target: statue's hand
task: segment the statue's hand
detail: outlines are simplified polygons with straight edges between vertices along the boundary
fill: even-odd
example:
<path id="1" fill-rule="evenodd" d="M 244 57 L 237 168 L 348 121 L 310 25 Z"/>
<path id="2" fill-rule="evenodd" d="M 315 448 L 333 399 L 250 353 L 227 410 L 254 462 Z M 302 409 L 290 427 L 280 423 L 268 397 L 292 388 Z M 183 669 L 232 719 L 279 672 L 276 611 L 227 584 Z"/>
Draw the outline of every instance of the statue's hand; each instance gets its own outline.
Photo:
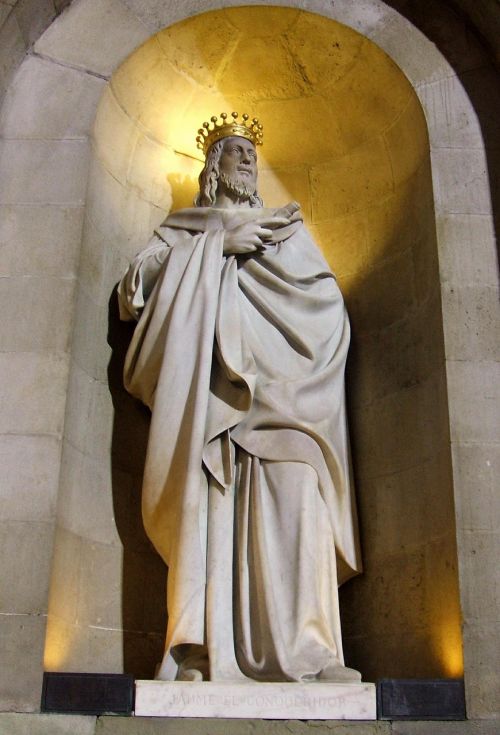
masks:
<path id="1" fill-rule="evenodd" d="M 251 253 L 260 250 L 271 237 L 273 229 L 289 224 L 289 219 L 282 217 L 267 217 L 239 225 L 232 229 L 225 231 L 224 238 L 223 251 L 225 255 L 235 254 L 234 255 Z"/>
<path id="2" fill-rule="evenodd" d="M 284 217 L 288 219 L 288 224 L 303 219 L 300 210 L 300 205 L 297 201 L 293 201 L 288 204 L 275 211 L 275 217 Z"/>

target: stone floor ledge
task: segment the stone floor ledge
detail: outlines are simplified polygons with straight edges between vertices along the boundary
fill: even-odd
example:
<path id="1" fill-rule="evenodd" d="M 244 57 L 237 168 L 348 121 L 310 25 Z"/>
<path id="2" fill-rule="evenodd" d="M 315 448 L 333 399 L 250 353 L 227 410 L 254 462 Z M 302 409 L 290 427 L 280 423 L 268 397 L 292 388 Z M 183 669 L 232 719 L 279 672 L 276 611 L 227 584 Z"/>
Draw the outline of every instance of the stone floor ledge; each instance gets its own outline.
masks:
<path id="1" fill-rule="evenodd" d="M 500 721 L 491 720 L 458 722 L 414 721 L 401 722 L 378 721 L 374 722 L 348 721 L 299 721 L 285 720 L 169 718 L 107 716 L 93 716 L 21 713 L 0 713 L 0 735 L 261 735 L 338 735 L 500 735 Z"/>

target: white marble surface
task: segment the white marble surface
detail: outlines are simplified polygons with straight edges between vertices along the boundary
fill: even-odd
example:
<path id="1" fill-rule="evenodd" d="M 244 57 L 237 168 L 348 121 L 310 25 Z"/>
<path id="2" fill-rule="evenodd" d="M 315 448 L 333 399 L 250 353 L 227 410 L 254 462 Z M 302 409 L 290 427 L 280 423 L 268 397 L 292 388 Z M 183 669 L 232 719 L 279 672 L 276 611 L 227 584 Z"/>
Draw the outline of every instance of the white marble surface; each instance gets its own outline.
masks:
<path id="1" fill-rule="evenodd" d="M 376 694 L 375 685 L 371 683 L 334 684 L 330 683 L 276 683 L 176 682 L 137 680 L 136 685 L 135 716 L 175 717 L 212 717 L 227 718 L 367 720 L 376 720 Z"/>

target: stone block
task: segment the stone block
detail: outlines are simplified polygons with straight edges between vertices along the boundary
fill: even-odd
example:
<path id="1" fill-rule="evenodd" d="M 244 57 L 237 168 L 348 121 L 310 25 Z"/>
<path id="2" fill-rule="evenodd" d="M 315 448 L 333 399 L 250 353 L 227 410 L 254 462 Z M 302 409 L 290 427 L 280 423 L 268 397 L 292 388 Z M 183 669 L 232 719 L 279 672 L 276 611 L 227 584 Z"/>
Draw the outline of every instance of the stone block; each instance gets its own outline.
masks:
<path id="1" fill-rule="evenodd" d="M 111 87 L 107 85 L 98 106 L 93 132 L 94 150 L 106 170 L 110 172 L 120 183 L 125 184 L 132 154 L 140 134 L 136 123 L 117 101 Z"/>
<path id="2" fill-rule="evenodd" d="M 79 565 L 74 569 L 75 583 L 70 585 L 77 605 L 69 610 L 65 600 L 61 595 L 57 607 L 57 614 L 66 619 L 75 611 L 75 617 L 69 621 L 95 629 L 123 631 L 139 633 L 146 635 L 155 634 L 163 638 L 166 628 L 166 572 L 164 564 L 155 552 L 138 553 L 130 547 L 114 546 L 81 539 L 78 549 L 79 556 L 72 562 Z M 51 611 L 52 607 L 52 593 L 51 589 Z"/>
<path id="3" fill-rule="evenodd" d="M 380 47 L 365 41 L 354 56 L 349 59 L 349 67 L 339 79 L 335 79 L 337 64 L 331 65 L 323 82 L 323 92 L 335 109 L 342 109 L 342 114 L 337 116 L 339 128 L 344 144 L 348 150 L 367 143 L 395 124 L 415 94 L 407 79 L 389 57 L 382 53 Z M 333 30 L 327 27 L 322 31 L 331 34 Z M 347 39 L 343 36 L 341 43 L 342 48 Z M 331 43 L 326 42 L 326 49 L 331 48 Z M 335 83 L 331 85 L 330 80 L 333 75 Z M 420 116 L 415 121 L 421 125 Z M 315 45 L 312 53 L 318 53 Z M 413 120 L 409 128 L 413 130 Z"/>
<path id="4" fill-rule="evenodd" d="M 392 735 L 498 735 L 498 722 L 490 721 L 439 722 L 433 721 L 432 723 L 428 722 L 394 722 L 392 725 Z"/>
<path id="5" fill-rule="evenodd" d="M 183 144 L 188 145 L 187 152 L 192 155 L 196 152 L 194 137 L 203 120 L 200 115 L 213 113 L 213 108 L 207 113 L 199 112 L 205 109 L 203 103 L 204 95 L 210 91 L 198 87 L 184 72 L 180 73 L 167 59 L 155 39 L 151 39 L 118 68 L 111 81 L 111 88 L 122 109 L 153 139 L 161 143 L 174 144 L 177 150 L 183 150 Z M 195 106 L 195 114 L 189 120 L 189 125 L 184 119 L 185 112 L 192 100 Z M 158 89 L 162 89 L 162 94 L 158 95 Z M 215 109 L 222 109 L 218 103 Z"/>
<path id="6" fill-rule="evenodd" d="M 444 214 L 437 217 L 437 228 L 439 252 L 440 279 L 442 283 L 466 286 L 498 286 L 499 282 L 498 271 L 498 259 L 495 239 L 493 218 L 489 215 Z"/>
<path id="7" fill-rule="evenodd" d="M 430 544 L 432 540 L 439 540 L 453 532 L 454 526 L 454 517 L 449 448 L 444 448 L 430 459 L 406 470 L 360 482 L 357 493 L 365 542 L 363 555 L 366 562 L 383 558 L 392 554 L 401 554 L 424 544 Z"/>
<path id="8" fill-rule="evenodd" d="M 387 722 L 373 722 L 335 721 L 323 722 L 319 721 L 269 720 L 246 719 L 240 720 L 233 719 L 197 718 L 160 718 L 138 717 L 129 718 L 105 716 L 98 719 L 96 735 L 230 735 L 251 735 L 256 732 L 269 735 L 391 735 L 391 724 Z"/>
<path id="9" fill-rule="evenodd" d="M 113 246 L 118 250 L 122 252 L 124 257 L 131 259 L 134 255 L 146 246 L 154 230 L 165 218 L 167 212 L 139 198 L 133 190 L 125 187 L 112 177 L 97 159 L 93 156 L 90 169 L 86 212 L 89 218 L 103 236 L 102 243 L 106 243 L 106 247 Z M 120 272 L 116 278 L 116 282 L 124 274 Z"/>
<path id="10" fill-rule="evenodd" d="M 402 319 L 409 316 L 416 306 L 416 283 L 414 265 L 411 248 L 382 262 L 378 267 L 374 267 L 353 275 L 339 277 L 338 281 L 346 302 L 353 327 L 353 333 L 360 336 L 369 333 L 377 332 Z"/>
<path id="11" fill-rule="evenodd" d="M 110 246 L 105 237 L 94 224 L 87 215 L 84 222 L 78 274 L 80 283 L 95 302 L 99 303 L 101 299 L 103 279 L 107 250 Z"/>
<path id="12" fill-rule="evenodd" d="M 394 13 L 391 20 L 380 27 L 370 34 L 371 40 L 381 47 L 401 69 L 413 86 L 417 87 L 424 83 L 438 80 L 454 75 L 453 68 L 439 51 L 434 43 L 427 37 L 414 25 L 401 14 Z"/>
<path id="13" fill-rule="evenodd" d="M 63 527 L 91 541 L 118 546 L 120 541 L 114 520 L 112 476 L 109 462 L 102 458 L 95 459 L 84 454 L 64 441 L 58 507 L 58 520 Z"/>
<path id="14" fill-rule="evenodd" d="M 425 112 L 428 128 L 431 148 L 480 148 L 484 142 L 480 122 L 461 78 L 456 76 L 452 76 L 430 83 L 422 85 L 416 89 Z M 468 74 L 467 82 L 477 78 L 478 72 Z"/>
<path id="15" fill-rule="evenodd" d="M 448 442 L 447 427 L 448 418 L 445 374 L 440 368 L 425 381 L 393 393 L 373 402 L 357 412 L 351 411 L 351 434 L 353 441 L 354 464 L 357 476 L 364 479 L 401 471 L 429 460 Z"/>
<path id="16" fill-rule="evenodd" d="M 102 382 L 106 381 L 108 364 L 111 356 L 111 352 L 107 342 L 108 324 L 108 305 L 95 303 L 81 285 L 78 290 L 75 309 L 75 319 L 73 335 L 72 356 L 77 365 L 87 373 L 92 378 Z"/>
<path id="17" fill-rule="evenodd" d="M 348 585 L 342 589 L 341 609 L 343 634 L 348 638 L 366 635 L 375 642 L 377 635 L 386 638 L 392 634 L 396 637 L 408 636 L 408 646 L 404 646 L 401 652 L 403 663 L 395 658 L 392 670 L 404 671 L 405 664 L 408 668 L 408 677 L 416 676 L 416 668 L 421 663 L 424 667 L 428 658 L 423 646 L 421 652 L 422 662 L 411 663 L 411 658 L 425 637 L 429 624 L 429 612 L 427 605 L 425 583 L 425 540 L 421 543 L 398 553 L 393 553 L 366 560 L 365 574 L 356 580 L 356 584 Z M 378 678 L 398 675 L 382 667 L 378 672 Z M 376 652 L 365 651 L 365 657 L 372 657 L 377 661 L 380 650 Z M 374 674 L 361 669 L 365 678 Z"/>
<path id="18" fill-rule="evenodd" d="M 50 612 L 50 607 L 47 622 L 47 629 L 45 641 L 44 660 L 44 669 L 48 671 L 86 672 L 90 671 L 89 642 L 89 630 L 87 626 L 81 626 L 74 623 L 70 623 Z M 93 669 L 94 672 L 100 669 Z"/>
<path id="19" fill-rule="evenodd" d="M 140 135 L 132 155 L 127 175 L 127 184 L 135 190 L 140 198 L 166 211 L 170 210 L 172 203 L 172 193 L 168 175 L 176 172 L 178 157 L 172 150 L 164 145 L 152 140 L 144 135 Z"/>
<path id="20" fill-rule="evenodd" d="M 258 188 L 260 196 L 263 198 L 265 206 L 272 207 L 279 207 L 293 200 L 299 202 L 301 206 L 302 214 L 308 223 L 311 218 L 311 199 L 308 173 L 306 168 L 299 167 L 291 169 L 282 169 L 270 170 L 261 168 L 259 171 Z"/>
<path id="21" fill-rule="evenodd" d="M 331 101 L 318 94 L 304 95 L 303 90 L 297 90 L 293 99 L 272 99 L 271 88 L 266 96 L 252 105 L 252 113 L 265 123 L 265 138 L 273 141 L 272 148 L 262 154 L 271 170 L 290 166 L 313 166 L 313 174 L 326 162 L 332 162 L 326 165 L 337 173 L 329 183 L 339 187 L 349 176 L 344 173 L 344 167 L 353 159 L 351 166 L 355 167 L 358 159 L 372 156 L 378 161 L 381 153 L 376 139 L 370 146 L 350 154 L 341 136 L 337 113 Z M 238 99 L 234 93 L 233 99 L 238 102 L 239 108 L 250 104 L 245 100 Z M 304 135 L 304 120 L 307 120 L 307 131 Z M 337 195 L 337 188 L 331 194 L 333 198 Z M 265 58 L 265 50 L 260 53 L 261 58 Z M 368 189 L 372 183 L 371 177 L 367 183 Z M 366 163 L 365 177 L 370 165 Z M 295 144 L 297 140 L 301 140 L 301 146 Z M 318 147 L 318 140 L 322 140 L 322 145 Z M 269 75 L 268 82 L 272 83 L 272 79 Z M 286 119 L 286 129 L 282 124 Z M 382 171 L 378 176 L 384 176 Z"/>
<path id="22" fill-rule="evenodd" d="M 10 13 L 0 29 L 0 97 L 5 93 L 9 86 L 12 75 L 26 53 L 27 46 L 22 35 L 17 19 L 12 11 Z"/>
<path id="23" fill-rule="evenodd" d="M 78 624 L 83 626 L 87 625 L 94 628 L 113 629 L 121 630 L 123 626 L 122 619 L 122 570 L 123 550 L 121 546 L 113 546 L 83 539 L 80 546 L 80 565 L 79 574 L 77 618 Z M 141 629 L 142 617 L 140 615 L 133 629 Z M 144 599 L 141 594 L 136 604 L 142 608 L 144 604 Z M 106 672 L 106 667 L 101 670 Z"/>
<path id="24" fill-rule="evenodd" d="M 0 655 L 2 662 L 0 669 L 0 709 L 4 712 L 30 712 L 39 710 L 42 686 L 43 656 L 46 622 L 46 617 L 42 615 L 0 615 Z M 21 734 L 32 735 L 33 731 L 27 728 L 18 730 Z M 5 726 L 4 714 L 0 714 L 0 729 Z M 10 735 L 13 730 L 3 730 Z M 12 719 L 6 725 L 10 726 Z"/>
<path id="25" fill-rule="evenodd" d="M 54 536 L 54 551 L 51 570 L 49 601 L 48 609 L 49 619 L 56 618 L 70 625 L 74 625 L 78 622 L 80 582 L 82 570 L 82 547 L 85 542 L 81 537 L 58 524 Z M 51 649 L 49 645 L 49 653 L 51 656 Z M 49 655 L 49 664 L 52 663 Z"/>
<path id="26" fill-rule="evenodd" d="M 436 678 L 462 678 L 464 669 L 463 660 L 462 627 L 463 620 L 460 597 L 456 538 L 450 486 L 448 510 L 445 526 L 445 532 L 441 537 L 431 539 L 425 546 L 425 574 L 423 580 L 425 592 L 425 603 L 427 614 L 427 623 L 425 655 L 432 661 Z M 431 506 L 434 502 L 434 498 L 428 496 L 427 503 Z M 439 494 L 440 489 L 436 487 L 435 495 Z"/>
<path id="27" fill-rule="evenodd" d="M 226 65 L 232 61 L 233 53 L 241 35 L 241 27 L 238 21 L 242 20 L 244 28 L 252 27 L 253 38 L 261 37 L 263 29 L 269 34 L 272 28 L 276 37 L 290 23 L 291 17 L 296 18 L 298 10 L 280 11 L 270 8 L 260 8 L 260 13 L 251 8 L 247 8 L 227 9 L 201 18 L 189 19 L 174 28 L 165 28 L 158 34 L 157 39 L 162 51 L 170 63 L 181 72 L 201 85 L 212 87 Z M 203 49 L 202 55 L 199 49 Z"/>
<path id="28" fill-rule="evenodd" d="M 88 143 L 83 140 L 48 141 L 42 140 L 2 140 L 0 150 L 0 164 L 3 174 L 0 183 L 0 204 L 39 204 L 80 205 L 84 203 L 87 179 L 88 161 Z"/>
<path id="29" fill-rule="evenodd" d="M 435 227 L 435 220 L 433 206 L 432 182 L 429 162 L 425 160 L 413 176 L 397 186 L 392 194 L 374 203 L 359 214 L 363 220 L 367 238 L 368 260 L 370 264 L 376 265 L 411 247 L 421 249 L 422 239 L 436 248 L 432 237 Z M 352 248 L 356 246 L 355 240 Z"/>
<path id="30" fill-rule="evenodd" d="M 66 438 L 71 445 L 86 455 L 93 458 L 108 459 L 110 455 L 114 415 L 110 392 L 107 384 L 95 380 L 75 364 L 72 364 L 68 388 L 68 402 L 67 406 L 64 433 Z"/>
<path id="31" fill-rule="evenodd" d="M 351 407 L 364 411 L 365 406 L 376 400 L 423 382 L 442 364 L 444 353 L 442 337 L 442 319 L 439 296 L 430 299 L 418 309 L 414 309 L 383 329 L 365 334 L 354 333 L 352 343 L 347 379 Z"/>
<path id="32" fill-rule="evenodd" d="M 0 3 L 0 27 L 1 27 L 7 18 L 11 10 L 11 5 L 2 3 L 1 5 Z"/>
<path id="33" fill-rule="evenodd" d="M 497 520 L 500 516 L 500 495 L 497 489 L 497 482 L 500 475 L 500 447 L 497 443 L 488 445 L 457 443 L 453 443 L 452 447 L 455 496 L 455 502 L 457 513 L 457 525 L 461 530 L 476 531 L 494 531 L 497 526 Z"/>
<path id="34" fill-rule="evenodd" d="M 54 528 L 52 523 L 27 521 L 1 521 L 0 526 L 0 546 L 2 558 L 10 561 L 2 569 L 2 593 L 0 597 L 0 611 L 4 614 L 44 614 L 47 610 L 47 604 L 51 559 L 52 555 Z"/>
<path id="35" fill-rule="evenodd" d="M 183 20 L 187 17 L 219 7 L 217 3 L 212 0 L 186 0 L 181 8 L 175 5 L 167 4 L 162 0 L 152 0 L 146 5 L 140 0 L 122 0 L 123 4 L 136 16 L 151 33 L 158 31 L 166 26 L 177 22 Z"/>
<path id="36" fill-rule="evenodd" d="M 436 210 L 438 215 L 449 214 L 460 214 L 487 215 L 491 214 L 491 198 L 487 163 L 484 150 L 476 149 L 431 149 L 431 156 Z"/>
<path id="37" fill-rule="evenodd" d="M 71 277 L 76 275 L 83 217 L 83 207 L 63 207 L 38 205 L 30 206 L 0 205 L 0 271 L 2 276 L 16 276 L 27 275 L 45 277 Z"/>
<path id="38" fill-rule="evenodd" d="M 341 0 L 330 7 L 324 2 L 324 12 L 328 12 L 328 16 L 352 28 L 365 36 L 371 37 L 377 30 L 381 30 L 386 24 L 390 23 L 395 13 L 393 9 L 385 3 L 378 0 L 362 0 L 359 2 L 353 3 L 348 0 Z M 312 11 L 321 12 L 323 8 L 311 8 Z"/>
<path id="39" fill-rule="evenodd" d="M 422 107 L 416 96 L 412 95 L 396 120 L 383 134 L 391 160 L 395 187 L 410 179 L 421 166 L 428 156 L 429 146 L 426 125 Z"/>
<path id="40" fill-rule="evenodd" d="M 382 198 L 392 193 L 394 186 L 391 164 L 383 138 L 378 138 L 331 163 L 311 167 L 312 210 L 312 221 L 316 223 L 342 215 L 363 210 L 376 203 Z"/>
<path id="41" fill-rule="evenodd" d="M 52 0 L 18 0 L 15 5 L 14 12 L 27 47 L 32 45 L 49 25 L 56 15 L 56 11 Z"/>
<path id="42" fill-rule="evenodd" d="M 17 352 L 55 351 L 62 352 L 68 351 L 70 345 L 75 283 L 74 278 L 52 278 L 33 276 L 14 276 L 3 279 L 3 286 L 0 298 L 0 310 L 4 318 L 4 327 L 2 349 L 6 351 Z"/>
<path id="43" fill-rule="evenodd" d="M 11 435 L 0 435 L 0 465 L 2 469 L 2 485 L 0 511 L 0 519 L 11 521 L 50 521 L 54 519 L 57 497 L 61 446 L 58 438 L 47 436 L 26 436 L 9 434 Z"/>
<path id="44" fill-rule="evenodd" d="M 498 440 L 498 416 L 500 412 L 499 403 L 500 399 L 498 363 L 490 361 L 447 361 L 447 378 L 450 419 L 451 441 L 485 443 Z"/>
<path id="45" fill-rule="evenodd" d="M 0 398 L 0 433 L 23 434 L 49 434 L 60 436 L 63 426 L 68 374 L 68 356 L 60 354 L 26 353 L 0 353 L 0 383 L 8 388 Z"/>
<path id="46" fill-rule="evenodd" d="M 299 108 L 305 105 L 313 114 L 312 120 L 308 118 L 308 123 L 317 124 L 317 118 L 323 113 L 327 112 L 320 94 L 320 90 L 316 90 L 307 78 L 307 71 L 298 75 L 290 61 L 290 53 L 287 47 L 279 43 L 273 43 L 272 52 L 272 62 L 276 70 L 275 74 L 269 74 L 269 36 L 265 37 L 257 32 L 257 36 L 252 34 L 249 40 L 238 43 L 235 52 L 231 54 L 230 59 L 221 69 L 218 87 L 231 101 L 241 96 L 243 91 L 251 99 L 277 102 L 276 98 L 289 101 L 288 107 L 290 119 L 281 118 L 282 135 L 288 137 L 288 128 L 291 123 L 296 127 Z M 245 7 L 239 11 L 248 17 L 249 28 L 253 26 L 252 17 L 255 12 L 254 8 Z M 276 14 L 276 9 L 263 7 L 258 15 L 267 15 L 271 24 L 272 14 Z M 331 141 L 324 137 L 322 142 L 326 149 L 325 154 L 328 159 L 332 148 Z M 313 101 L 314 106 L 307 104 L 305 97 L 312 94 L 317 93 Z M 261 116 L 266 122 L 266 135 L 268 131 L 271 115 Z M 294 152 L 290 150 L 291 158 L 290 163 L 296 163 Z M 231 52 L 235 49 L 235 38 L 230 47 Z M 286 129 L 283 125 L 283 119 L 287 119 Z M 336 137 L 334 132 L 336 125 L 332 131 L 332 139 Z M 277 118 L 271 130 L 279 123 Z M 272 139 L 278 142 L 278 138 L 273 135 Z M 269 25 L 269 31 L 274 27 Z M 308 136 L 303 134 L 303 140 Z M 319 48 L 322 43 L 318 40 Z M 310 147 L 306 142 L 306 149 Z"/>
<path id="47" fill-rule="evenodd" d="M 446 355 L 449 360 L 493 360 L 500 361 L 500 314 L 499 287 L 469 286 L 453 285 L 443 285 L 442 294 L 443 316 Z"/>
<path id="48" fill-rule="evenodd" d="M 466 704 L 467 714 L 470 719 L 486 719 L 496 720 L 490 735 L 497 735 L 498 729 L 498 713 L 500 709 L 500 679 L 498 669 L 498 657 L 500 646 L 498 627 L 498 621 L 491 623 L 483 623 L 479 620 L 475 624 L 465 623 L 463 631 L 464 640 Z"/>
<path id="49" fill-rule="evenodd" d="M 5 138 L 32 138 L 57 139 L 85 137 L 89 134 L 94 119 L 97 102 L 105 85 L 104 80 L 35 56 L 28 56 L 17 72 L 9 88 L 0 116 L 0 129 Z"/>
<path id="50" fill-rule="evenodd" d="M 7 735 L 69 735 L 95 735 L 96 716 L 87 716 L 52 714 L 5 713 L 0 713 L 0 729 Z"/>
<path id="51" fill-rule="evenodd" d="M 320 247 L 335 275 L 339 278 L 356 274 L 368 268 L 370 264 L 370 259 L 368 249 L 368 236 L 363 213 L 358 212 L 348 215 L 344 215 L 331 220 L 312 225 L 308 227 L 313 237 Z"/>
<path id="52" fill-rule="evenodd" d="M 117 66 L 134 50 L 149 37 L 150 31 L 118 0 L 110 0 L 104 4 L 98 0 L 90 0 L 83 3 L 72 4 L 48 29 L 40 38 L 35 45 L 36 52 L 54 59 L 103 76 L 108 78 Z"/>
<path id="53" fill-rule="evenodd" d="M 480 621 L 481 625 L 489 623 L 498 622 L 500 602 L 500 576 L 498 572 L 498 560 L 500 556 L 500 533 L 496 530 L 491 532 L 485 531 L 465 531 L 459 534 L 459 548 L 462 576 L 461 591 L 464 617 L 466 621 Z"/>

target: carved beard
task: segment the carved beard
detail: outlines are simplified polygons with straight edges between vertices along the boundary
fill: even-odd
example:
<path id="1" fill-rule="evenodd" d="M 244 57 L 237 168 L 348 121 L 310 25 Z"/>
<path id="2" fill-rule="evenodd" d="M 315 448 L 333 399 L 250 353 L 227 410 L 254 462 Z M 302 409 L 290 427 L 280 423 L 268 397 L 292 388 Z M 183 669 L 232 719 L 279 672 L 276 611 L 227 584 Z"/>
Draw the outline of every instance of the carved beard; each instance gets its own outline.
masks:
<path id="1" fill-rule="evenodd" d="M 250 189 L 241 177 L 236 176 L 232 177 L 220 171 L 219 178 L 226 190 L 233 194 L 241 200 L 245 201 L 250 199 L 255 193 L 255 189 Z"/>

